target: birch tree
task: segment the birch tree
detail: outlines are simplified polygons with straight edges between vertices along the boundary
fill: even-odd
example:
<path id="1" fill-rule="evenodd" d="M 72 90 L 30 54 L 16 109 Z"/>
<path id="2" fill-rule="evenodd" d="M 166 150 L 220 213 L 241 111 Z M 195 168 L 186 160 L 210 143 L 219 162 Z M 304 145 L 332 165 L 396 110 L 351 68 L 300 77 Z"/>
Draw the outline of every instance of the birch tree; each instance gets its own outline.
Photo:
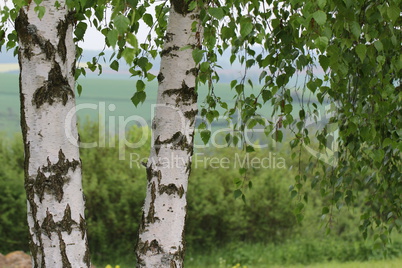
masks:
<path id="1" fill-rule="evenodd" d="M 25 185 L 28 203 L 28 222 L 30 234 L 30 246 L 33 262 L 33 267 L 90 267 L 90 261 L 84 212 L 84 202 L 81 177 L 81 163 L 78 146 L 70 141 L 65 134 L 65 124 L 71 124 L 73 138 L 78 139 L 76 120 L 74 116 L 71 122 L 66 122 L 67 114 L 75 109 L 75 98 L 74 94 L 75 82 L 74 74 L 75 64 L 75 45 L 73 41 L 73 14 L 67 8 L 64 1 L 43 1 L 39 8 L 33 1 L 21 7 L 15 22 L 15 27 L 18 37 L 18 56 L 20 72 L 21 126 L 25 151 Z"/>
<path id="2" fill-rule="evenodd" d="M 170 9 L 165 42 L 161 55 L 161 65 L 158 77 L 159 86 L 154 118 L 152 124 L 153 138 L 153 145 L 148 162 L 146 166 L 148 183 L 147 191 L 139 233 L 139 239 L 137 249 L 137 267 L 182 267 L 184 258 L 184 235 L 186 208 L 186 195 L 192 160 L 195 118 L 198 112 L 197 105 L 196 78 L 198 71 L 192 55 L 194 48 L 200 43 L 199 36 L 192 30 L 193 22 L 197 23 L 199 16 L 196 9 L 190 12 L 185 1 L 173 1 Z"/>

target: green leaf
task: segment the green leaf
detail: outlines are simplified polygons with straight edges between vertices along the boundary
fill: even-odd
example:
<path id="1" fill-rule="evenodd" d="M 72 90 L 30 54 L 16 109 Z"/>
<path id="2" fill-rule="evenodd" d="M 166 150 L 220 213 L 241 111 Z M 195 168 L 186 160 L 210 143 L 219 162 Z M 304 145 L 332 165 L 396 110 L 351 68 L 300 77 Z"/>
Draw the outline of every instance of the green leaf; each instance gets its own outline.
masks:
<path id="1" fill-rule="evenodd" d="M 278 130 L 276 130 L 272 135 L 273 139 L 274 139 L 279 142 L 282 142 L 283 136 L 283 135 L 282 131 Z"/>
<path id="2" fill-rule="evenodd" d="M 330 63 L 330 59 L 324 55 L 320 55 L 319 58 L 319 62 L 324 71 L 327 71 Z"/>
<path id="3" fill-rule="evenodd" d="M 235 199 L 236 199 L 242 196 L 243 194 L 241 190 L 240 189 L 236 189 L 233 194 Z"/>
<path id="4" fill-rule="evenodd" d="M 137 107 L 139 103 L 143 103 L 144 102 L 146 98 L 146 94 L 145 91 L 137 91 L 133 96 L 131 99 L 132 103 Z"/>
<path id="5" fill-rule="evenodd" d="M 200 63 L 204 56 L 204 52 L 203 50 L 195 49 L 192 52 L 193 60 L 194 58 L 195 64 L 196 64 Z"/>
<path id="6" fill-rule="evenodd" d="M 381 52 L 383 49 L 383 45 L 381 41 L 379 40 L 378 40 L 374 42 L 374 45 L 378 52 Z"/>
<path id="7" fill-rule="evenodd" d="M 366 57 L 366 54 L 367 50 L 366 45 L 362 44 L 360 44 L 356 46 L 355 51 L 361 61 L 362 63 Z"/>
<path id="8" fill-rule="evenodd" d="M 210 63 L 208 62 L 205 62 L 201 63 L 200 67 L 200 71 L 202 72 L 206 72 L 208 71 L 210 67 Z"/>
<path id="9" fill-rule="evenodd" d="M 318 5 L 322 10 L 324 8 L 327 2 L 327 0 L 318 0 Z"/>
<path id="10" fill-rule="evenodd" d="M 128 28 L 130 23 L 130 20 L 125 16 L 121 14 L 117 16 L 116 16 L 113 21 L 116 28 L 120 34 L 124 33 Z"/>
<path id="11" fill-rule="evenodd" d="M 134 59 L 136 54 L 136 50 L 132 48 L 128 47 L 127 46 L 124 50 L 123 49 L 122 56 L 129 65 L 131 65 Z"/>
<path id="12" fill-rule="evenodd" d="M 41 19 L 44 17 L 46 10 L 47 9 L 43 6 L 35 6 L 34 11 L 38 14 L 38 18 Z"/>
<path id="13" fill-rule="evenodd" d="M 208 13 L 213 17 L 219 20 L 221 20 L 224 16 L 224 12 L 222 8 L 208 8 Z"/>
<path id="14" fill-rule="evenodd" d="M 329 39 L 325 36 L 321 36 L 315 39 L 315 44 L 319 50 L 320 50 L 323 54 L 325 50 L 328 45 L 329 41 Z"/>
<path id="15" fill-rule="evenodd" d="M 272 94 L 271 91 L 267 90 L 263 90 L 262 92 L 262 96 L 264 103 L 271 99 L 272 98 Z"/>
<path id="16" fill-rule="evenodd" d="M 79 22 L 76 27 L 74 33 L 77 39 L 78 40 L 82 40 L 86 31 L 87 27 L 87 24 L 83 22 Z"/>
<path id="17" fill-rule="evenodd" d="M 113 30 L 108 31 L 106 38 L 107 43 L 112 47 L 115 47 L 118 40 L 118 38 L 119 32 L 115 29 L 111 29 Z"/>
<path id="18" fill-rule="evenodd" d="M 284 107 L 284 113 L 286 114 L 290 114 L 292 112 L 293 108 L 292 104 L 286 104 Z"/>
<path id="19" fill-rule="evenodd" d="M 204 130 L 200 132 L 201 138 L 205 145 L 206 144 L 208 143 L 210 139 L 211 133 L 209 130 Z"/>
<path id="20" fill-rule="evenodd" d="M 359 38 L 361 34 L 361 27 L 359 23 L 355 21 L 353 21 L 350 25 L 350 29 L 352 34 L 357 38 Z"/>
<path id="21" fill-rule="evenodd" d="M 390 5 L 387 9 L 387 14 L 390 19 L 392 22 L 396 22 L 400 16 L 401 11 L 399 7 L 395 5 Z"/>
<path id="22" fill-rule="evenodd" d="M 152 15 L 151 15 L 147 13 L 145 14 L 144 14 L 142 18 L 145 23 L 150 27 L 154 26 L 153 25 L 153 19 Z"/>
<path id="23" fill-rule="evenodd" d="M 131 33 L 127 33 L 126 38 L 127 41 L 133 48 L 138 49 L 138 41 L 136 36 L 135 35 Z"/>
<path id="24" fill-rule="evenodd" d="M 111 69 L 116 70 L 114 71 L 118 71 L 119 67 L 119 62 L 116 60 L 114 60 L 110 65 Z"/>
<path id="25" fill-rule="evenodd" d="M 314 11 L 313 16 L 314 20 L 321 26 L 325 24 L 327 19 L 327 17 L 326 13 L 320 10 L 319 10 L 315 12 Z"/>
<path id="26" fill-rule="evenodd" d="M 328 214 L 329 212 L 330 211 L 328 207 L 323 207 L 322 210 L 322 215 Z"/>
<path id="27" fill-rule="evenodd" d="M 242 17 L 240 20 L 240 35 L 244 38 L 252 32 L 253 28 L 252 20 L 249 18 Z"/>
<path id="28" fill-rule="evenodd" d="M 82 90 L 82 85 L 81 84 L 77 84 L 77 91 L 79 96 L 81 96 Z"/>
<path id="29" fill-rule="evenodd" d="M 253 146 L 251 145 L 247 145 L 246 148 L 246 152 L 254 152 L 255 151 Z"/>
<path id="30" fill-rule="evenodd" d="M 136 87 L 137 91 L 143 91 L 145 90 L 145 86 L 146 86 L 144 82 L 142 80 L 138 80 L 136 84 Z"/>

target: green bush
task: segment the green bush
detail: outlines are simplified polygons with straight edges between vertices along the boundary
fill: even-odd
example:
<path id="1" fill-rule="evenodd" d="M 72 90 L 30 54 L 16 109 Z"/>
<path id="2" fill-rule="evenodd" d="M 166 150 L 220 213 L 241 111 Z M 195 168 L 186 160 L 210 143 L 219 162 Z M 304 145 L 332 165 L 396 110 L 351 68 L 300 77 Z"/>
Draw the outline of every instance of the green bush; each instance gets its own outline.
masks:
<path id="1" fill-rule="evenodd" d="M 21 136 L 17 136 L 12 139 L 8 138 L 2 138 L 0 141 L 0 161 L 1 165 L 0 172 L 0 252 L 7 252 L 17 250 L 21 250 L 28 251 L 28 237 L 26 199 L 24 187 L 24 157 L 21 139 Z"/>
<path id="2" fill-rule="evenodd" d="M 326 237 L 323 230 L 319 229 L 322 198 L 317 192 L 304 190 L 310 194 L 309 201 L 312 205 L 305 209 L 305 219 L 301 225 L 297 223 L 293 214 L 294 206 L 297 201 L 290 198 L 289 185 L 293 183 L 294 171 L 289 171 L 289 166 L 298 164 L 286 157 L 286 169 L 272 168 L 250 168 L 240 177 L 238 167 L 214 169 L 208 163 L 205 167 L 194 159 L 188 190 L 188 211 L 186 228 L 187 258 L 186 262 L 191 264 L 195 259 L 205 267 L 212 263 L 217 264 L 223 260 L 229 264 L 307 263 L 334 260 L 340 261 L 363 260 L 381 257 L 378 252 L 373 250 L 372 244 L 362 242 L 357 227 L 358 220 L 353 215 L 360 211 L 359 207 L 353 208 L 351 212 L 334 215 L 335 222 L 330 235 Z M 130 166 L 130 154 L 135 153 L 141 159 L 149 156 L 149 144 L 139 148 L 126 150 L 124 160 L 119 160 L 122 156 L 118 148 L 118 140 L 111 139 L 114 146 L 110 146 L 108 137 L 99 137 L 98 125 L 86 122 L 80 130 L 81 142 L 92 142 L 105 138 L 107 146 L 103 148 L 81 149 L 81 157 L 83 165 L 83 185 L 86 198 L 86 215 L 88 227 L 89 244 L 93 261 L 98 264 L 113 263 L 133 263 L 138 227 L 147 184 L 145 168 L 137 162 Z M 23 175 L 23 151 L 21 137 L 9 138 L 1 136 L 0 159 L 2 166 L 0 173 L 0 252 L 5 253 L 15 250 L 28 250 L 28 230 L 26 220 L 26 202 Z M 240 152 L 234 148 L 198 150 L 206 157 L 228 157 L 231 163 L 235 162 L 234 155 Z M 244 182 L 245 204 L 241 198 L 234 199 L 233 192 L 236 188 L 234 182 Z M 126 134 L 128 140 L 137 142 L 142 134 L 141 129 L 133 127 Z M 402 243 L 396 243 L 388 250 L 392 256 L 397 256 L 401 253 Z M 250 157 L 267 157 L 267 151 L 251 152 Z M 303 159 L 303 165 L 307 167 L 307 160 Z M 249 181 L 252 181 L 252 188 L 248 189 Z M 209 264 L 198 259 L 208 259 Z"/>

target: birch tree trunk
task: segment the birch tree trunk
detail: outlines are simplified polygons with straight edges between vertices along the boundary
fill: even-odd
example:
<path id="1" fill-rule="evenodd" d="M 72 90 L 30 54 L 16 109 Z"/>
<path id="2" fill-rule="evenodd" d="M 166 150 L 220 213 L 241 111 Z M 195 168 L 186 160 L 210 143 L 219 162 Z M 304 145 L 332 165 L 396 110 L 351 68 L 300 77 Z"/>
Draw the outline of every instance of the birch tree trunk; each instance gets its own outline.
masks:
<path id="1" fill-rule="evenodd" d="M 195 89 L 196 77 L 198 71 L 192 56 L 192 51 L 199 43 L 196 33 L 192 32 L 192 23 L 199 18 L 197 11 L 187 13 L 188 8 L 184 0 L 180 1 L 171 1 L 172 5 L 170 12 L 164 48 L 161 53 L 161 68 L 158 78 L 159 83 L 157 104 L 152 125 L 153 133 L 153 144 L 147 164 L 147 174 L 148 184 L 137 248 L 137 267 L 182 267 L 184 256 L 184 233 L 186 210 L 186 194 L 193 150 L 193 142 L 195 118 L 197 114 L 197 94 Z M 189 45 L 193 48 L 183 50 L 179 49 Z"/>
<path id="2" fill-rule="evenodd" d="M 89 267 L 90 263 L 84 214 L 84 202 L 82 186 L 81 161 L 79 157 L 79 148 L 66 138 L 65 128 L 66 124 L 71 124 L 74 138 L 78 137 L 75 115 L 70 123 L 65 121 L 68 112 L 75 109 L 74 84 L 75 46 L 72 36 L 73 15 L 68 11 L 64 0 L 59 1 L 43 1 L 40 5 L 46 8 L 44 17 L 40 20 L 34 10 L 36 5 L 33 1 L 27 6 L 21 9 L 15 24 L 19 40 L 20 86 L 21 110 L 21 125 L 25 150 L 25 185 L 28 202 L 28 222 L 30 234 L 30 245 L 33 261 L 33 267 Z M 56 2 L 61 5 L 55 8 Z"/>

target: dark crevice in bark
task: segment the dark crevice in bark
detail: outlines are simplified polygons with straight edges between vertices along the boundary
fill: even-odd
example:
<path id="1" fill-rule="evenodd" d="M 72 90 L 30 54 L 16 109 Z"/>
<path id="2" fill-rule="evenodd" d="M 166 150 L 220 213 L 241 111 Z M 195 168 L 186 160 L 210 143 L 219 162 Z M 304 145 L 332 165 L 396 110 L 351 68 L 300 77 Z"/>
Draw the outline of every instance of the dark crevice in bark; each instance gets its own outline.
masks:
<path id="1" fill-rule="evenodd" d="M 182 86 L 181 88 L 165 90 L 162 95 L 162 97 L 166 95 L 170 97 L 175 96 L 175 99 L 176 105 L 192 105 L 197 102 L 197 99 L 198 95 L 194 87 L 188 87 L 184 80 L 182 82 Z"/>
<path id="2" fill-rule="evenodd" d="M 146 218 L 146 222 L 149 223 L 155 223 L 155 222 L 160 219 L 157 217 L 155 217 L 155 207 L 156 193 L 156 189 L 155 182 L 152 182 L 151 191 L 151 200 L 149 210 Z"/>
<path id="3" fill-rule="evenodd" d="M 66 62 L 67 54 L 67 50 L 65 40 L 66 42 L 66 36 L 68 28 L 72 23 L 74 20 L 74 13 L 72 12 L 68 12 L 70 13 L 66 15 L 65 20 L 60 20 L 58 25 L 57 26 L 57 34 L 59 38 L 59 41 L 57 47 L 57 51 L 63 62 L 64 63 Z M 74 75 L 74 71 L 72 74 Z"/>
<path id="4" fill-rule="evenodd" d="M 81 232 L 81 236 L 83 240 L 85 238 L 86 230 L 87 230 L 86 223 L 85 219 L 81 216 L 83 215 L 80 215 L 80 219 L 79 228 Z"/>
<path id="5" fill-rule="evenodd" d="M 68 81 L 63 75 L 61 71 L 60 65 L 55 61 L 52 68 L 49 72 L 48 76 L 48 80 L 44 82 L 44 85 L 35 91 L 32 101 L 36 108 L 40 108 L 43 104 L 47 103 L 50 105 L 57 101 L 61 101 L 63 104 L 65 106 L 69 98 L 69 96 L 74 97 L 74 93 L 70 86 Z"/>
<path id="6" fill-rule="evenodd" d="M 68 258 L 66 251 L 66 245 L 64 241 L 60 229 L 57 233 L 59 238 L 60 247 L 60 251 L 62 259 L 63 266 L 61 267 L 66 268 L 72 268 L 71 264 Z"/>

